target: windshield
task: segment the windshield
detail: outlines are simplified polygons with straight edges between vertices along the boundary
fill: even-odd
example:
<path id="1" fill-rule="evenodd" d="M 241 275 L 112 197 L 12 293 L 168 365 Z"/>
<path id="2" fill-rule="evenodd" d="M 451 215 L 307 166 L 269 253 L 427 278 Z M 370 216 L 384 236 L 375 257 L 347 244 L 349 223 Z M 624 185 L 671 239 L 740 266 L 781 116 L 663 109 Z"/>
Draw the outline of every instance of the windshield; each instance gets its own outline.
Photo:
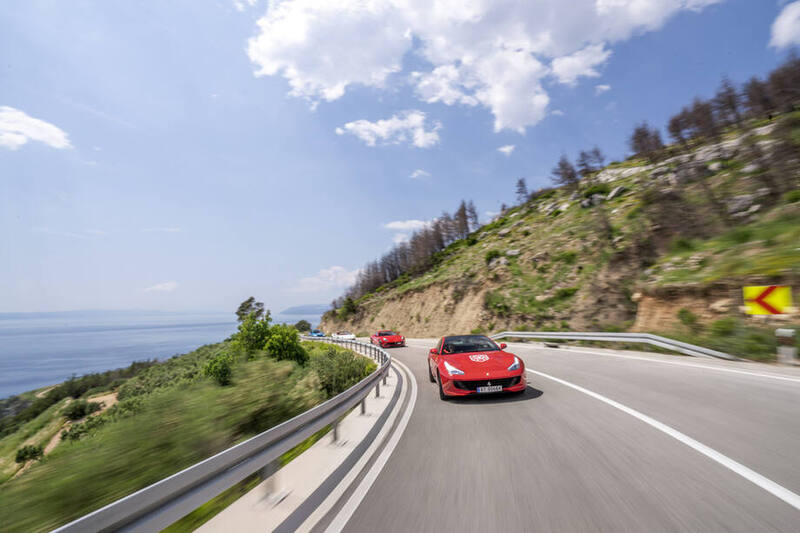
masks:
<path id="1" fill-rule="evenodd" d="M 500 349 L 492 340 L 485 336 L 479 335 L 467 335 L 463 336 L 446 337 L 444 340 L 443 352 L 447 354 L 464 353 L 482 351 L 496 351 Z"/>
<path id="2" fill-rule="evenodd" d="M 380 336 L 389 336 L 396 335 L 396 333 L 392 331 L 388 330 L 386 331 L 379 331 L 378 334 Z"/>

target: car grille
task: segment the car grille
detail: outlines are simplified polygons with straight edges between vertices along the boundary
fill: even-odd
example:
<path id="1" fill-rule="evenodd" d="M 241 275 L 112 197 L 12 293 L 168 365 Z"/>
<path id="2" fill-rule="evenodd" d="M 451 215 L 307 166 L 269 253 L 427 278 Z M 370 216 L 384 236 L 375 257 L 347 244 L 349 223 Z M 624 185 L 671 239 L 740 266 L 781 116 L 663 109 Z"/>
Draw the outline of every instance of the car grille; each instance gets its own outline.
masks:
<path id="1" fill-rule="evenodd" d="M 491 382 L 491 385 L 502 385 L 503 388 L 515 386 L 520 383 L 520 376 L 515 377 L 485 380 L 455 381 L 455 387 L 462 390 L 476 391 L 478 387 L 488 386 Z"/>

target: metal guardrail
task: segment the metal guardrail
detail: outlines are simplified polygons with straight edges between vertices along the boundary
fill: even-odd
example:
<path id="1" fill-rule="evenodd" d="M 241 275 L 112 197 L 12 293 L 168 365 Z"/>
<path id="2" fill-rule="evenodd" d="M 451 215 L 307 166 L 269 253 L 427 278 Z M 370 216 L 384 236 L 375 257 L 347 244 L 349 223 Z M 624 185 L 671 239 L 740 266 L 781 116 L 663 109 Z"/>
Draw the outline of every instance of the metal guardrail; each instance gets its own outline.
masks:
<path id="1" fill-rule="evenodd" d="M 350 409 L 364 400 L 374 386 L 378 395 L 381 380 L 385 381 L 391 362 L 391 356 L 384 349 L 358 341 L 342 341 L 329 338 L 301 337 L 306 340 L 339 344 L 374 359 L 379 365 L 375 372 L 347 390 L 317 406 L 266 431 L 164 479 L 112 503 L 59 528 L 54 532 L 157 531 L 163 529 L 247 477 L 261 470 L 298 444 L 326 426 L 334 423 Z"/>
<path id="2" fill-rule="evenodd" d="M 491 335 L 491 339 L 512 338 L 537 339 L 548 340 L 577 340 L 634 343 L 644 343 L 679 352 L 691 356 L 717 358 L 729 360 L 741 360 L 738 357 L 725 353 L 656 335 L 644 333 L 618 333 L 596 332 L 527 332 L 506 331 Z"/>

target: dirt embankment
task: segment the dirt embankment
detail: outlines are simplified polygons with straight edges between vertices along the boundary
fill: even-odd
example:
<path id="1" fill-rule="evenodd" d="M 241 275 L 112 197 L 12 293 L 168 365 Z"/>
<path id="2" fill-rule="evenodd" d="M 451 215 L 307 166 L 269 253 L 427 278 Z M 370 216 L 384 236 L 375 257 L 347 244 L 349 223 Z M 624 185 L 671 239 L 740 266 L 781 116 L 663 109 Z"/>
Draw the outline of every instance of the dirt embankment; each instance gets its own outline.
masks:
<path id="1" fill-rule="evenodd" d="M 698 284 L 688 284 L 680 286 L 668 286 L 646 289 L 634 295 L 633 299 L 638 303 L 636 318 L 631 330 L 639 332 L 656 331 L 667 331 L 681 326 L 678 314 L 681 309 L 687 309 L 695 315 L 700 324 L 707 324 L 727 316 L 743 316 L 743 302 L 742 287 L 749 285 L 788 285 L 793 287 L 793 292 L 797 294 L 800 284 L 797 279 L 759 279 L 732 280 L 724 283 Z M 761 317 L 756 320 L 778 325 L 797 319 L 796 312 L 772 317 Z"/>

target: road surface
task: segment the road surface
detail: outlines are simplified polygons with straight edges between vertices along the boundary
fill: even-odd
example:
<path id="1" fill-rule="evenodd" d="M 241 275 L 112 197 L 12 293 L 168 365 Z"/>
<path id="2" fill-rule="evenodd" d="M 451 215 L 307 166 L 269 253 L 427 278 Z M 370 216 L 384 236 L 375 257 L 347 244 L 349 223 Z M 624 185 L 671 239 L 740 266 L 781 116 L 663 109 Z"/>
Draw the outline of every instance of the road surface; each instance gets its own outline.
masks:
<path id="1" fill-rule="evenodd" d="M 521 396 L 440 401 L 436 387 L 427 379 L 426 354 L 433 341 L 410 341 L 407 348 L 391 349 L 392 356 L 409 367 L 419 388 L 415 407 L 401 440 L 343 529 L 349 532 L 505 531 L 712 532 L 800 531 L 800 373 L 798 369 L 660 355 L 579 348 L 550 349 L 537 345 L 513 345 L 508 349 L 523 358 L 528 369 L 529 389 Z M 321 522 L 315 530 L 325 530 L 326 523 Z"/>

